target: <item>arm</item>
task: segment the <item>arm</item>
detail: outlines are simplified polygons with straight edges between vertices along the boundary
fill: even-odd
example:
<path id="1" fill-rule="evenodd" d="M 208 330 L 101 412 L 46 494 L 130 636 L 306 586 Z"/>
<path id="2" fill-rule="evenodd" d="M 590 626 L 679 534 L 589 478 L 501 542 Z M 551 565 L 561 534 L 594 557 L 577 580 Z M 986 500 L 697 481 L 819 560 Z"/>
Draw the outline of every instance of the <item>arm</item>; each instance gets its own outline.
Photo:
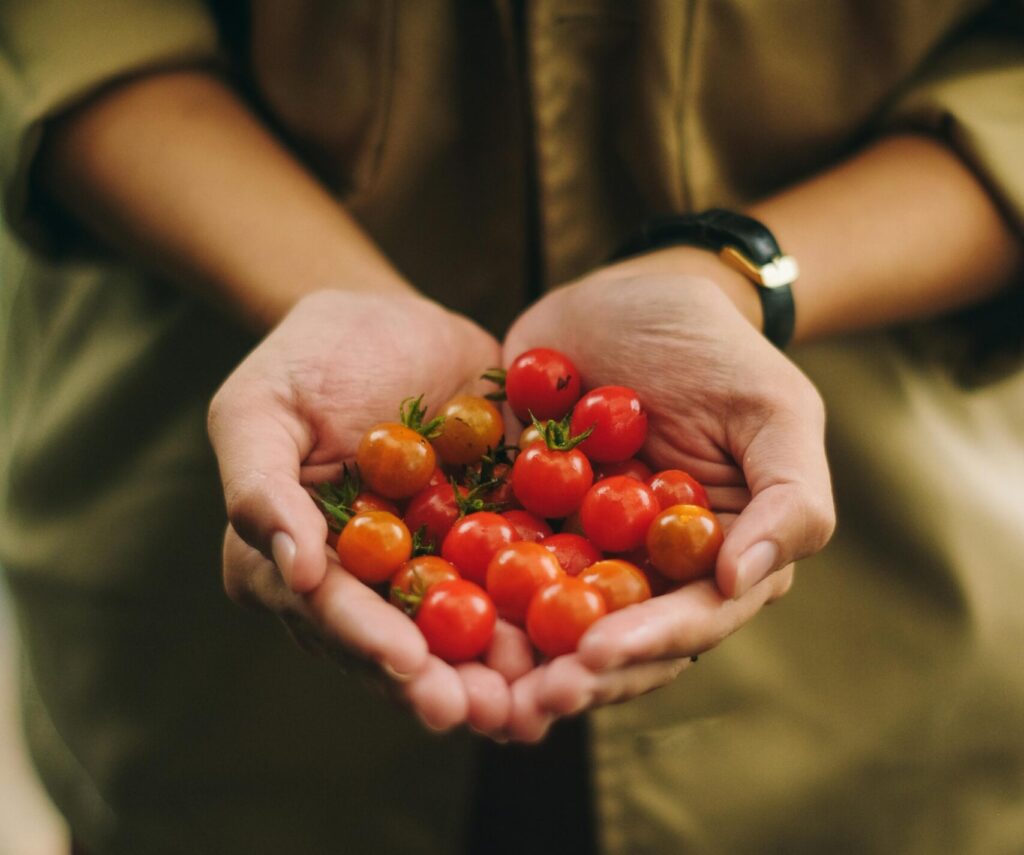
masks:
<path id="1" fill-rule="evenodd" d="M 48 131 L 38 165 L 38 180 L 52 197 L 101 240 L 203 294 L 257 331 L 269 329 L 302 295 L 326 288 L 399 294 L 413 291 L 339 204 L 313 178 L 258 121 L 231 88 L 211 74 L 196 70 L 147 75 L 112 87 L 56 121 Z"/>
<path id="2" fill-rule="evenodd" d="M 336 476 L 343 461 L 353 459 L 361 433 L 372 423 L 393 417 L 401 398 L 421 391 L 438 404 L 464 387 L 500 358 L 496 341 L 471 322 L 416 294 L 338 203 L 291 156 L 223 81 L 201 71 L 185 71 L 145 76 L 116 85 L 50 124 L 35 175 L 52 199 L 98 239 L 217 304 L 259 333 L 276 327 L 225 383 L 210 408 L 209 432 L 220 465 L 229 521 L 224 550 L 224 584 L 231 598 L 276 614 L 301 639 L 351 665 L 354 657 L 377 665 L 426 724 L 442 730 L 465 721 L 485 731 L 503 724 L 510 702 L 505 673 L 521 672 L 529 655 L 520 633 L 503 626 L 486 667 L 478 662 L 455 669 L 430 655 L 415 624 L 346 572 L 326 543 L 326 523 L 303 485 Z"/>
<path id="3" fill-rule="evenodd" d="M 577 652 L 540 667 L 514 684 L 510 730 L 518 739 L 537 740 L 556 717 L 632 697 L 671 681 L 689 663 L 687 658 L 713 646 L 752 618 L 764 604 L 785 593 L 792 581 L 791 562 L 823 548 L 835 524 L 823 443 L 824 416 L 819 398 L 805 377 L 760 335 L 760 307 L 753 285 L 708 251 L 683 246 L 654 252 L 608 267 L 550 295 L 519 319 L 506 341 L 506 360 L 529 347 L 559 342 L 593 384 L 620 383 L 634 386 L 650 405 L 650 435 L 644 453 L 656 468 L 677 466 L 709 485 L 709 497 L 728 528 L 713 581 L 703 580 L 603 619 L 582 638 Z M 1024 267 L 1024 251 L 986 191 L 956 156 L 939 144 L 920 136 L 886 138 L 845 163 L 754 206 L 750 212 L 775 232 L 784 250 L 798 258 L 803 272 L 795 288 L 798 341 L 936 315 L 983 300 L 1009 285 Z"/>
<path id="4" fill-rule="evenodd" d="M 884 139 L 842 164 L 747 209 L 749 214 L 769 226 L 786 252 L 798 259 L 802 274 L 793 287 L 797 310 L 794 342 L 913 320 L 933 317 L 987 299 L 1014 281 L 1024 267 L 1024 245 L 1003 217 L 985 188 L 954 153 L 937 141 L 924 136 L 906 135 Z M 674 270 L 706 275 L 716 282 L 756 328 L 761 329 L 760 305 L 751 283 L 717 261 L 712 254 L 689 248 L 667 249 L 620 265 L 621 271 L 666 272 Z"/>

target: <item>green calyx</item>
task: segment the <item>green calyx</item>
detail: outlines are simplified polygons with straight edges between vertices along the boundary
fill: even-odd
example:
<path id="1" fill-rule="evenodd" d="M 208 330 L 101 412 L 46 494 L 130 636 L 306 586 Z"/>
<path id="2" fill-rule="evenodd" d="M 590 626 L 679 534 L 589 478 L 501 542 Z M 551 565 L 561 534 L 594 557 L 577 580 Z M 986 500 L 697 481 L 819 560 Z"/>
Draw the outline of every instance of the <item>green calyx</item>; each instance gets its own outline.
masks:
<path id="1" fill-rule="evenodd" d="M 324 482 L 315 485 L 317 495 L 316 500 L 327 517 L 329 528 L 334 531 L 341 531 L 355 513 L 352 506 L 361 489 L 361 482 L 358 470 L 354 465 L 351 470 L 346 463 L 343 468 L 343 477 L 339 484 Z"/>
<path id="2" fill-rule="evenodd" d="M 426 555 L 432 555 L 436 553 L 436 548 L 434 542 L 428 537 L 426 525 L 421 525 L 412 535 L 412 546 L 411 557 L 416 557 Z"/>
<path id="3" fill-rule="evenodd" d="M 497 368 L 492 368 L 481 374 L 481 379 L 494 383 L 498 387 L 496 391 L 484 395 L 485 398 L 492 401 L 499 402 L 507 400 L 505 388 L 507 371 L 505 369 Z"/>
<path id="4" fill-rule="evenodd" d="M 530 417 L 533 425 L 542 436 L 546 445 L 549 450 L 566 452 L 575 448 L 588 438 L 592 433 L 594 429 L 593 425 L 579 435 L 571 436 L 570 415 L 566 415 L 561 421 L 551 420 L 540 422 L 531 412 Z"/>
<path id="5" fill-rule="evenodd" d="M 501 503 L 485 502 L 484 496 L 502 484 L 504 479 L 496 478 L 490 480 L 477 482 L 468 489 L 464 495 L 460 492 L 462 489 L 454 477 L 450 477 L 449 482 L 453 490 L 455 502 L 461 518 L 470 514 L 483 511 L 498 511 L 502 509 Z"/>
<path id="6" fill-rule="evenodd" d="M 427 439 L 432 439 L 440 436 L 444 421 L 443 417 L 436 417 L 428 422 L 424 422 L 427 410 L 422 403 L 424 395 L 404 399 L 400 406 L 400 423 L 420 434 Z"/>

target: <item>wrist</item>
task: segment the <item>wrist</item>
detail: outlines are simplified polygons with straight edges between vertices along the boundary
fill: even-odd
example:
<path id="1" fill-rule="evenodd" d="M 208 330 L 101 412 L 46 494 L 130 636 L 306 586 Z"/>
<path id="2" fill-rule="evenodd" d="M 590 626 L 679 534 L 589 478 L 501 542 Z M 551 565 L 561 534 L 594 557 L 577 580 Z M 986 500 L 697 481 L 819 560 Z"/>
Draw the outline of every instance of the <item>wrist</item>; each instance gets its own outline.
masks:
<path id="1" fill-rule="evenodd" d="M 679 273 L 700 277 L 711 281 L 717 286 L 746 320 L 758 330 L 762 330 L 763 320 L 761 304 L 754 284 L 742 274 L 727 265 L 713 252 L 696 247 L 681 245 L 663 248 L 630 258 L 616 264 L 614 270 L 631 275 Z"/>

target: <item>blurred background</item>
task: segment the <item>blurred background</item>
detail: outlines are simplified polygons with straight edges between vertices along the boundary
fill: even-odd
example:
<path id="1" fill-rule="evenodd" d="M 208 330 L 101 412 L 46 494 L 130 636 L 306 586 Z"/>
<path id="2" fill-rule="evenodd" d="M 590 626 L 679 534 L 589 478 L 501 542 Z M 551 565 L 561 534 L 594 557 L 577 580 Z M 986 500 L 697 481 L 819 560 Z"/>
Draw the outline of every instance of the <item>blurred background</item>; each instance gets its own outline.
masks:
<path id="1" fill-rule="evenodd" d="M 18 644 L 6 586 L 0 570 L 0 855 L 67 855 L 69 847 L 67 830 L 36 778 L 24 746 L 18 700 Z"/>

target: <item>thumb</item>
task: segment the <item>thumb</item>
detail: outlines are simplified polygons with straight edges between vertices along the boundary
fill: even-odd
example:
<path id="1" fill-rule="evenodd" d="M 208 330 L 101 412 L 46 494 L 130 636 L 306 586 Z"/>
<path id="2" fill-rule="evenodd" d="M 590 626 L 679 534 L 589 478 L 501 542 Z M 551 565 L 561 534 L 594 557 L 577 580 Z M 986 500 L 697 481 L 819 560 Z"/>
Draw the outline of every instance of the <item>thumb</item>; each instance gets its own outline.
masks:
<path id="1" fill-rule="evenodd" d="M 779 408 L 760 423 L 749 442 L 733 451 L 734 458 L 741 461 L 752 498 L 730 528 L 717 559 L 716 578 L 719 588 L 726 596 L 739 597 L 769 574 L 822 548 L 828 541 L 835 527 L 835 516 L 824 444 L 824 412 L 816 392 L 797 410 L 787 400 L 786 409 Z"/>
<path id="2" fill-rule="evenodd" d="M 230 524 L 245 541 L 275 562 L 289 588 L 298 593 L 308 592 L 320 583 L 326 572 L 326 521 L 300 482 L 300 464 L 311 449 L 313 441 L 310 429 L 269 390 L 254 395 L 249 388 L 243 394 L 238 385 L 240 379 L 230 379 L 212 401 L 208 419 L 208 433 L 218 460 Z"/>

